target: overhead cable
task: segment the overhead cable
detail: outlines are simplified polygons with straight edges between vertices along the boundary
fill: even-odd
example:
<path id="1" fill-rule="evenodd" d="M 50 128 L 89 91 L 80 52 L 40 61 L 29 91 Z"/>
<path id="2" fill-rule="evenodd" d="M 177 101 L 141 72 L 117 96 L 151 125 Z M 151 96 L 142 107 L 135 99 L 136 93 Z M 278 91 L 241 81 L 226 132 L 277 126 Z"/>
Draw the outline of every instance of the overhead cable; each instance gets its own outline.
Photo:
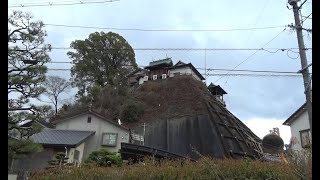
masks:
<path id="1" fill-rule="evenodd" d="M 69 3 L 65 3 L 45 2 L 41 4 L 33 4 L 29 3 L 23 4 L 16 4 L 8 5 L 8 8 L 13 8 L 20 7 L 24 8 L 25 7 L 33 7 L 50 6 L 60 6 L 71 5 L 75 5 L 92 4 L 99 4 L 118 1 L 120 0 L 107 0 L 105 1 L 74 1 L 69 1 Z"/>
<path id="2" fill-rule="evenodd" d="M 55 24 L 46 23 L 43 25 L 50 26 L 62 27 L 75 28 L 94 29 L 112 30 L 127 31 L 143 31 L 147 32 L 148 31 L 155 32 L 153 31 L 162 32 L 160 31 L 167 32 L 191 32 L 199 31 L 208 32 L 214 32 L 233 31 L 239 31 L 258 30 L 270 29 L 281 28 L 288 26 L 286 25 L 281 25 L 264 27 L 260 27 L 244 28 L 240 28 L 220 29 L 156 29 L 136 28 L 124 28 L 106 27 L 86 26 L 75 25 L 71 25 Z"/>
<path id="3" fill-rule="evenodd" d="M 245 59 L 238 64 L 233 68 L 233 70 L 235 69 L 248 60 L 258 52 L 258 50 L 256 51 L 250 55 Z M 283 29 L 283 30 L 270 40 L 261 47 L 263 48 L 271 42 L 276 38 L 283 32 L 287 29 Z M 223 79 L 223 76 L 221 77 L 214 82 L 215 83 L 221 79 L 222 77 Z M 229 78 L 229 76 L 225 82 L 225 84 L 226 84 Z"/>
<path id="4" fill-rule="evenodd" d="M 93 50 L 126 50 L 145 51 L 265 51 L 271 53 L 275 53 L 279 51 L 297 50 L 300 48 L 131 48 L 126 49 L 108 48 L 98 48 Z M 51 49 L 60 50 L 76 50 L 76 49 L 68 47 L 51 47 Z M 312 48 L 306 48 L 303 50 L 312 50 Z M 36 48 L 33 49 L 43 49 L 40 47 Z M 20 48 L 26 48 L 24 47 L 17 47 Z M 15 48 L 13 47 L 8 47 L 11 48 Z M 271 51 L 271 50 L 275 50 L 276 51 Z M 15 49 L 11 50 L 14 51 L 14 50 Z"/>
<path id="5" fill-rule="evenodd" d="M 306 16 L 304 20 L 302 20 L 301 24 L 303 24 L 303 23 L 306 19 L 310 19 L 308 18 L 313 14 L 311 13 L 307 16 Z"/>

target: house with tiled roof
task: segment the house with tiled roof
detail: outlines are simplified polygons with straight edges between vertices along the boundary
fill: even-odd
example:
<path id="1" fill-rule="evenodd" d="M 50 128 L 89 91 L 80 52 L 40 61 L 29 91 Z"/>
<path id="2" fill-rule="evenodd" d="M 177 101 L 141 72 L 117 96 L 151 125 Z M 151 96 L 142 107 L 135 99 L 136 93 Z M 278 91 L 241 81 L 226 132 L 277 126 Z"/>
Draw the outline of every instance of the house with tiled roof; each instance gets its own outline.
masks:
<path id="1" fill-rule="evenodd" d="M 105 148 L 113 152 L 117 152 L 121 147 L 121 142 L 129 142 L 129 128 L 119 124 L 119 123 L 104 117 L 102 114 L 89 108 L 87 110 L 80 112 L 76 114 L 73 114 L 56 119 L 52 122 L 55 126 L 56 129 L 63 130 L 74 130 L 89 131 L 93 131 L 96 133 L 91 137 L 89 138 L 85 145 L 84 152 L 84 158 L 87 158 L 91 152 L 97 150 L 101 148 Z"/>
<path id="2" fill-rule="evenodd" d="M 128 128 L 115 121 L 108 119 L 98 112 L 91 109 L 90 107 L 84 110 L 59 116 L 50 122 L 54 125 L 53 129 L 45 127 L 40 132 L 35 134 L 30 137 L 35 143 L 41 144 L 44 148 L 42 152 L 37 153 L 26 159 L 21 160 L 17 160 L 11 165 L 12 171 L 23 169 L 29 171 L 42 169 L 48 166 L 48 161 L 52 159 L 57 152 L 65 152 L 68 158 L 68 163 L 78 165 L 85 161 L 92 152 L 102 148 L 107 149 L 112 152 L 119 152 L 122 142 L 127 143 L 130 141 L 130 132 Z"/>
<path id="3" fill-rule="evenodd" d="M 205 79 L 199 71 L 190 63 L 185 63 L 181 61 L 179 61 L 175 64 L 173 64 L 173 62 L 171 58 L 164 58 L 166 59 L 162 59 L 155 61 L 151 61 L 148 66 L 147 66 L 143 69 L 138 69 L 128 76 L 130 80 L 129 84 L 132 85 L 136 85 L 136 84 L 140 85 L 147 81 L 155 80 L 159 80 L 169 78 L 171 78 L 182 75 L 189 75 L 197 80 L 201 81 L 205 80 Z"/>
<path id="4" fill-rule="evenodd" d="M 40 132 L 35 134 L 30 137 L 34 142 L 42 145 L 43 149 L 42 151 L 31 155 L 29 158 L 13 160 L 10 165 L 11 171 L 16 172 L 20 170 L 27 171 L 34 171 L 46 168 L 49 164 L 48 163 L 54 156 L 57 152 L 65 152 L 68 158 L 67 162 L 72 164 L 79 165 L 83 161 L 84 151 L 85 146 L 88 141 L 88 139 L 94 135 L 96 131 L 89 131 L 67 130 L 61 130 L 55 129 L 45 128 Z"/>

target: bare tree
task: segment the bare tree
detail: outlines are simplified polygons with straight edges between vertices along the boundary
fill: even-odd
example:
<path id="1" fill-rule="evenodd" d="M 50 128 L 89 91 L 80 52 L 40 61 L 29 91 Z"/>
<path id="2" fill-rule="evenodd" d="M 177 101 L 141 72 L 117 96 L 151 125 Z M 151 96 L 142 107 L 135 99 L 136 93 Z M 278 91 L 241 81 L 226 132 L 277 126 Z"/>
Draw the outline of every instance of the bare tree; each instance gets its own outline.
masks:
<path id="1" fill-rule="evenodd" d="M 48 76 L 43 84 L 46 89 L 45 94 L 51 101 L 55 108 L 55 113 L 59 112 L 58 111 L 58 106 L 59 96 L 61 93 L 69 91 L 71 88 L 71 83 L 64 79 L 59 77 L 60 76 Z"/>

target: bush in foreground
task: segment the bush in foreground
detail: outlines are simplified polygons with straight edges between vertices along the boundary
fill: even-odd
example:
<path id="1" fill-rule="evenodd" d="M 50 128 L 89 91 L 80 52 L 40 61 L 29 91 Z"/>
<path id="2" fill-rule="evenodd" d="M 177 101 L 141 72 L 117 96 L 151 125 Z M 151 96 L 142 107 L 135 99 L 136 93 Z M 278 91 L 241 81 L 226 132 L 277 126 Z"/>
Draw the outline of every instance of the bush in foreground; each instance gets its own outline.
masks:
<path id="1" fill-rule="evenodd" d="M 33 175 L 30 179 L 38 180 L 39 179 L 62 179 L 66 180 L 81 179 L 137 179 L 201 179 L 275 179 L 288 179 L 292 180 L 299 179 L 299 177 L 295 175 L 289 167 L 280 163 L 275 163 L 244 160 L 214 160 L 207 158 L 202 158 L 198 163 L 188 162 L 166 161 L 159 163 L 154 163 L 151 161 L 146 161 L 142 164 L 131 165 L 131 166 L 126 165 L 119 167 L 101 167 L 85 166 L 78 168 L 67 168 L 61 171 L 57 170 L 50 170 L 39 172 Z"/>
<path id="2" fill-rule="evenodd" d="M 122 160 L 120 156 L 120 155 L 116 154 L 118 153 L 108 151 L 107 149 L 99 149 L 101 150 L 94 151 L 90 154 L 88 158 L 85 162 L 86 164 L 90 164 L 100 166 L 108 166 L 108 162 L 110 162 L 110 166 L 111 164 L 116 165 L 120 165 L 122 164 Z"/>

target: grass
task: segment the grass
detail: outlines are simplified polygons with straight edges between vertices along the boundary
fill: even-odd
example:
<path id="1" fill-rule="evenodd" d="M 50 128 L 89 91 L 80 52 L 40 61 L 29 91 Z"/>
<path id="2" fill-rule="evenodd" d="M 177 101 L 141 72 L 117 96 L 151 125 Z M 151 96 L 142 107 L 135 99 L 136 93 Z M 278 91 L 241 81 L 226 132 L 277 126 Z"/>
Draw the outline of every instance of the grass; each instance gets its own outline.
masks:
<path id="1" fill-rule="evenodd" d="M 119 167 L 116 166 L 112 167 L 101 167 L 85 165 L 79 168 L 70 167 L 62 169 L 52 169 L 38 172 L 30 177 L 31 180 L 50 179 L 78 180 L 83 179 L 113 179 L 126 180 L 128 179 L 133 180 L 156 179 L 154 180 L 161 179 L 197 179 L 201 180 L 210 179 L 268 179 L 285 179 L 291 180 L 300 179 L 290 166 L 279 163 L 264 162 L 249 160 L 216 160 L 204 157 L 197 163 L 192 162 L 164 161 L 160 163 L 154 163 L 148 159 L 143 163 L 132 165 L 123 165 Z"/>

